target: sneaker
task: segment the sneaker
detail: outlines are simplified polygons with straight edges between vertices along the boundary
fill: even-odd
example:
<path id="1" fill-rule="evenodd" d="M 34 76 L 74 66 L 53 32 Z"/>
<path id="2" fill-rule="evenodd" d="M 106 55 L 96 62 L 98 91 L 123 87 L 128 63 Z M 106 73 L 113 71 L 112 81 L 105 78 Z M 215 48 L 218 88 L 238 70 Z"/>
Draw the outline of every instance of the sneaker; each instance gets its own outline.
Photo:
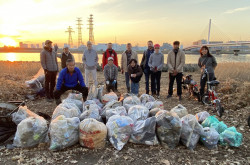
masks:
<path id="1" fill-rule="evenodd" d="M 168 95 L 167 98 L 168 99 L 172 97 L 172 95 Z"/>
<path id="2" fill-rule="evenodd" d="M 56 105 L 62 104 L 61 103 L 61 99 L 56 99 Z"/>
<path id="3" fill-rule="evenodd" d="M 183 100 L 182 99 L 181 95 L 180 97 L 179 95 L 179 101 Z"/>

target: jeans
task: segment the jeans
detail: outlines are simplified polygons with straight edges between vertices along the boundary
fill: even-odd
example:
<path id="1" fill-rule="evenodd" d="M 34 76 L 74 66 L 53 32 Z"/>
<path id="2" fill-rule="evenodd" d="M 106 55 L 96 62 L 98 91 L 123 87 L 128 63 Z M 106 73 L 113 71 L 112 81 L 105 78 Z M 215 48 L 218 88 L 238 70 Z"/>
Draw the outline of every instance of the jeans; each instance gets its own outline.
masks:
<path id="1" fill-rule="evenodd" d="M 89 78 L 91 73 L 92 75 L 92 77 L 94 81 L 94 85 L 97 86 L 98 84 L 97 77 L 97 73 L 96 69 L 91 70 L 85 69 L 85 83 L 88 88 L 89 86 Z"/>
<path id="2" fill-rule="evenodd" d="M 135 83 L 131 81 L 131 93 L 135 94 L 136 95 L 140 94 L 139 93 L 139 82 L 137 83 Z"/>
<path id="3" fill-rule="evenodd" d="M 206 84 L 207 80 L 207 76 L 206 76 L 202 79 L 203 74 L 201 74 L 200 83 L 200 95 L 201 97 L 204 93 L 204 91 Z M 214 73 L 209 73 L 209 81 L 212 81 L 214 78 Z"/>
<path id="4" fill-rule="evenodd" d="M 150 69 L 148 68 L 149 69 L 145 68 L 144 71 L 145 79 L 145 83 L 146 87 L 145 87 L 147 95 L 149 92 L 149 83 L 150 73 Z"/>
<path id="5" fill-rule="evenodd" d="M 47 98 L 53 98 L 53 94 L 56 83 L 56 81 L 57 71 L 47 71 L 45 74 L 45 93 Z"/>
<path id="6" fill-rule="evenodd" d="M 158 95 L 160 92 L 160 85 L 161 75 L 161 71 L 153 72 L 151 70 L 151 90 L 152 94 L 156 94 L 156 90 Z"/>
<path id="7" fill-rule="evenodd" d="M 182 95 L 182 79 L 183 75 L 182 73 L 178 73 L 178 74 L 174 76 L 170 73 L 169 74 L 169 89 L 168 94 L 172 96 L 173 94 L 173 87 L 175 79 L 176 79 L 177 85 L 177 95 L 180 96 Z"/>
<path id="8" fill-rule="evenodd" d="M 60 90 L 56 90 L 54 93 L 55 99 L 60 99 L 60 96 L 65 92 L 68 90 L 74 90 L 78 91 L 82 93 L 83 100 L 86 101 L 88 94 L 88 89 L 87 87 L 83 87 L 79 85 L 81 84 L 78 84 L 74 87 L 69 87 L 62 85 L 61 89 Z"/>
<path id="9" fill-rule="evenodd" d="M 128 90 L 130 89 L 130 82 L 129 73 L 127 72 L 125 72 L 125 76 L 126 86 Z M 129 91 L 129 92 L 130 92 L 131 91 Z"/>

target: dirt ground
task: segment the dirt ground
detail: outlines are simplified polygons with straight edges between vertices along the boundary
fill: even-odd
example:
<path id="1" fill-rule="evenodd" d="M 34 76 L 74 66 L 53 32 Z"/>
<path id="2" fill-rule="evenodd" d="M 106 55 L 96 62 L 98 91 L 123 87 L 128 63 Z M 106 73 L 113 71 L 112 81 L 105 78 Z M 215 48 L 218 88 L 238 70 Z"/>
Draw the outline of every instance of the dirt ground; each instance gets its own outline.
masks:
<path id="1" fill-rule="evenodd" d="M 250 164 L 250 130 L 247 124 L 247 119 L 250 114 L 249 100 L 250 96 L 249 84 L 240 85 L 236 82 L 227 82 L 221 79 L 223 88 L 217 90 L 224 103 L 225 111 L 224 115 L 220 120 L 224 121 L 229 126 L 235 126 L 239 132 L 243 134 L 243 144 L 237 148 L 218 145 L 218 149 L 214 150 L 209 150 L 199 143 L 193 152 L 191 151 L 181 144 L 176 148 L 172 150 L 164 148 L 160 146 L 154 146 L 138 145 L 130 143 L 126 144 L 124 148 L 119 152 L 115 150 L 111 144 L 107 141 L 106 148 L 98 150 L 92 150 L 81 147 L 79 144 L 58 152 L 53 152 L 48 149 L 48 145 L 44 144 L 32 149 L 22 149 L 16 148 L 11 150 L 4 147 L 0 147 L 0 164 L 120 164 L 134 164 L 138 165 L 145 164 L 215 164 L 241 164 L 243 165 Z M 168 100 L 166 99 L 168 87 L 168 73 L 162 73 L 161 85 L 161 97 L 159 100 L 163 101 L 165 110 L 169 110 L 180 103 L 186 107 L 190 114 L 195 114 L 201 111 L 208 110 L 210 114 L 217 115 L 211 111 L 211 108 L 204 106 L 193 98 L 190 99 L 186 91 L 183 92 L 183 100 L 179 102 L 177 97 L 174 97 Z M 10 74 L 5 74 L 0 79 L 0 96 L 1 102 L 9 100 L 23 100 L 25 95 L 29 92 L 24 85 L 24 81 L 18 75 Z M 55 103 L 49 103 L 43 98 L 32 101 L 28 101 L 27 105 L 29 109 L 35 112 L 41 111 L 51 115 L 56 107 Z M 119 73 L 118 85 L 118 89 L 121 94 L 126 92 L 124 75 Z M 140 94 L 145 92 L 144 76 L 140 84 Z M 102 72 L 98 72 L 98 81 L 102 82 L 104 79 Z M 185 73 L 188 74 L 193 74 L 196 81 L 199 81 L 199 73 Z"/>

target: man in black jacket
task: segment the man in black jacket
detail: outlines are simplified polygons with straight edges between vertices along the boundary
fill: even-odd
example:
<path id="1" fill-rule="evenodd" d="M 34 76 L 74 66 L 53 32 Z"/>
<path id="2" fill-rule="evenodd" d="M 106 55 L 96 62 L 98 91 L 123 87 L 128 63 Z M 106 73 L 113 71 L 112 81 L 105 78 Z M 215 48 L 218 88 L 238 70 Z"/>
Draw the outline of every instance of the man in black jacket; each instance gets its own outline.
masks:
<path id="1" fill-rule="evenodd" d="M 69 50 L 69 47 L 67 46 L 66 45 L 63 49 L 63 53 L 62 54 L 58 54 L 57 58 L 58 57 L 61 58 L 61 65 L 62 69 L 66 67 L 66 61 L 69 59 L 74 60 L 74 57 Z"/>
<path id="2" fill-rule="evenodd" d="M 149 59 L 152 53 L 153 54 L 154 52 L 153 43 L 152 41 L 148 41 L 147 43 L 148 45 L 148 49 L 145 51 L 144 51 L 142 60 L 141 61 L 140 67 L 142 68 L 145 76 L 146 92 L 146 94 L 149 94 L 149 87 L 150 71 L 150 67 L 148 65 Z"/>

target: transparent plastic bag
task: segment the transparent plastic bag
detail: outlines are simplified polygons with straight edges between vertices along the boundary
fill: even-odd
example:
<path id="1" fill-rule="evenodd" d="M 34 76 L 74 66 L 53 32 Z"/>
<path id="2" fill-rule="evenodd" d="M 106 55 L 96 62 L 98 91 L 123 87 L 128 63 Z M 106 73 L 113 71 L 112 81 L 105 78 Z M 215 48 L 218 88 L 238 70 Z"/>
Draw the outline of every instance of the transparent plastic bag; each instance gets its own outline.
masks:
<path id="1" fill-rule="evenodd" d="M 44 84 L 45 78 L 44 72 L 43 68 L 40 68 L 40 69 L 36 75 L 34 76 L 33 77 L 31 80 L 25 81 L 26 86 L 32 89 L 33 91 L 38 92 L 42 90 Z"/>
<path id="2" fill-rule="evenodd" d="M 67 108 L 63 105 L 67 104 L 64 102 L 63 103 L 58 105 L 55 109 L 52 115 L 52 120 L 61 115 L 63 115 L 67 118 L 78 117 L 78 119 L 81 113 L 79 110 L 80 109 L 73 108 L 75 107 Z M 66 106 L 69 107 L 71 106 Z"/>
<path id="3" fill-rule="evenodd" d="M 153 96 L 147 94 L 143 94 L 140 96 L 140 100 L 143 105 L 144 105 L 148 102 L 154 102 L 155 100 Z"/>
<path id="4" fill-rule="evenodd" d="M 174 148 L 179 144 L 181 133 L 182 123 L 179 117 L 176 113 L 172 112 L 165 111 L 160 114 L 158 114 L 156 119 L 157 125 L 156 129 L 157 135 L 162 145 L 165 147 L 173 149 Z"/>
<path id="5" fill-rule="evenodd" d="M 145 108 L 146 107 L 150 110 L 155 108 L 159 108 L 164 109 L 164 106 L 162 101 L 154 101 L 152 102 L 148 102 L 145 104 Z"/>
<path id="6" fill-rule="evenodd" d="M 60 115 L 51 122 L 49 131 L 50 133 L 51 142 L 50 145 L 50 150 L 55 151 L 57 151 L 71 146 L 77 143 L 78 143 L 79 137 L 79 125 L 80 121 L 79 118 L 75 117 L 71 118 L 67 118 L 63 115 Z"/>
<path id="7" fill-rule="evenodd" d="M 62 103 L 59 105 L 68 109 L 74 108 L 78 110 L 80 113 L 80 109 L 73 103 L 69 103 L 66 102 Z"/>
<path id="8" fill-rule="evenodd" d="M 194 115 L 189 114 L 181 118 L 182 123 L 181 136 L 181 140 L 184 145 L 188 148 L 192 150 L 193 149 L 196 147 L 198 140 L 199 142 L 200 135 L 203 135 L 203 127 L 199 124 Z"/>
<path id="9" fill-rule="evenodd" d="M 94 84 L 90 86 L 88 94 L 87 100 L 91 100 L 95 98 L 97 98 L 98 94 L 98 91 L 97 86 L 95 86 Z"/>
<path id="10" fill-rule="evenodd" d="M 91 106 L 92 106 L 96 105 L 98 107 L 100 106 L 98 106 L 95 104 L 91 104 L 90 106 L 90 109 L 85 111 L 80 115 L 80 119 L 81 121 L 88 118 L 92 118 L 97 120 L 98 121 L 102 121 L 101 116 L 99 114 L 99 110 L 95 108 L 91 108 Z"/>
<path id="11" fill-rule="evenodd" d="M 149 110 L 147 109 L 148 108 L 142 105 L 134 105 L 136 106 L 132 106 L 128 111 L 128 115 L 134 122 L 135 123 L 140 120 L 146 120 L 148 118 L 149 114 Z"/>
<path id="12" fill-rule="evenodd" d="M 91 149 L 97 148 L 97 149 L 105 147 L 107 134 L 107 128 L 105 124 L 103 124 L 103 123 L 91 118 L 81 121 L 79 128 L 80 132 L 79 133 L 79 139 L 80 145 Z"/>
<path id="13" fill-rule="evenodd" d="M 176 107 L 172 108 L 170 112 L 175 112 L 179 117 L 180 118 L 181 118 L 187 115 L 188 113 L 187 109 L 183 106 L 180 104 L 179 103 Z"/>
<path id="14" fill-rule="evenodd" d="M 113 92 L 109 92 L 111 93 L 105 94 L 102 98 L 102 102 L 105 103 L 109 102 L 115 100 L 113 101 L 118 101 L 118 96 Z"/>
<path id="15" fill-rule="evenodd" d="M 141 103 L 140 99 L 138 97 L 134 95 L 126 97 L 123 101 L 123 105 L 126 109 L 128 111 L 130 107 L 131 107 L 135 105 L 140 105 Z"/>
<path id="16" fill-rule="evenodd" d="M 209 149 L 213 149 L 217 148 L 217 144 L 219 140 L 219 133 L 213 128 L 206 127 L 204 128 L 203 129 L 204 134 L 202 136 L 201 134 L 200 141 Z"/>
<path id="17" fill-rule="evenodd" d="M 154 117 L 150 117 L 145 120 L 141 120 L 136 122 L 134 125 L 133 129 L 133 133 L 132 133 L 129 141 L 133 143 L 142 144 L 151 145 L 155 145 L 159 144 L 158 140 L 157 139 L 155 131 L 156 127 L 156 118 Z"/>
<path id="18" fill-rule="evenodd" d="M 83 112 L 89 110 L 94 110 L 92 109 L 97 110 L 98 110 L 99 114 L 102 110 L 102 108 L 101 108 L 95 103 L 93 104 L 86 105 L 82 108 L 84 109 Z"/>
<path id="19" fill-rule="evenodd" d="M 79 100 L 73 99 L 65 99 L 61 102 L 64 103 L 72 103 L 76 105 L 82 113 L 83 109 L 83 102 Z"/>
<path id="20" fill-rule="evenodd" d="M 115 115 L 111 117 L 110 117 L 106 125 L 108 130 L 108 136 L 109 140 L 114 147 L 116 149 L 120 151 L 128 141 L 133 131 L 132 129 L 133 127 L 133 121 L 130 117 L 126 116 L 123 116 Z"/>
<path id="21" fill-rule="evenodd" d="M 125 116 L 127 116 L 127 112 L 125 108 L 123 106 L 119 106 L 114 109 L 110 109 L 106 110 L 106 120 L 108 121 L 109 118 L 114 115 Z"/>
<path id="22" fill-rule="evenodd" d="M 197 120 L 200 124 L 207 118 L 211 115 L 206 111 L 202 111 L 204 112 L 200 112 L 195 115 L 195 116 Z"/>
<path id="23" fill-rule="evenodd" d="M 31 111 L 26 107 L 28 106 L 20 106 L 17 112 L 14 112 L 12 115 L 12 121 L 17 125 L 23 120 L 29 117 L 40 117 L 40 116 Z"/>
<path id="24" fill-rule="evenodd" d="M 97 99 L 102 102 L 103 98 L 102 100 L 103 95 L 104 85 L 99 85 L 97 89 L 98 93 L 97 95 Z"/>
<path id="25" fill-rule="evenodd" d="M 214 116 L 210 116 L 208 117 L 202 122 L 202 126 L 205 127 L 209 127 L 213 124 L 215 123 L 219 123 L 219 120 Z"/>
<path id="26" fill-rule="evenodd" d="M 166 110 L 161 110 L 159 111 L 155 114 L 155 116 L 156 118 L 162 114 L 166 112 L 170 112 Z"/>
<path id="27" fill-rule="evenodd" d="M 66 98 L 69 99 L 73 99 L 81 101 L 83 100 L 82 93 L 69 93 L 68 97 Z"/>
<path id="28" fill-rule="evenodd" d="M 220 140 L 219 140 L 221 145 L 227 145 L 235 147 L 239 147 L 242 143 L 243 137 L 241 133 L 237 132 L 236 128 L 234 127 L 230 127 L 228 128 L 223 132 L 220 134 Z"/>
<path id="29" fill-rule="evenodd" d="M 17 130 L 14 138 L 13 145 L 17 147 L 27 148 L 30 147 L 34 147 L 38 145 L 40 143 L 44 143 L 48 142 L 48 129 L 47 122 L 44 118 L 40 117 L 28 117 L 20 122 L 17 127 Z"/>
<path id="30" fill-rule="evenodd" d="M 222 121 L 217 123 L 212 123 L 210 127 L 211 128 L 213 128 L 220 134 L 226 130 L 228 128 L 226 124 Z"/>
<path id="31" fill-rule="evenodd" d="M 100 108 L 104 108 L 102 107 L 104 106 L 99 99 L 93 99 L 93 100 Z"/>
<path id="32" fill-rule="evenodd" d="M 115 109 L 115 108 L 120 106 L 123 104 L 119 101 L 113 100 L 107 103 L 106 104 L 103 108 L 101 113 L 99 114 L 103 117 L 106 117 L 106 111 L 110 109 Z"/>
<path id="33" fill-rule="evenodd" d="M 159 113 L 159 111 L 163 109 L 157 108 L 153 108 L 155 109 L 151 109 L 149 113 L 150 118 L 151 117 L 156 115 L 158 111 Z"/>

